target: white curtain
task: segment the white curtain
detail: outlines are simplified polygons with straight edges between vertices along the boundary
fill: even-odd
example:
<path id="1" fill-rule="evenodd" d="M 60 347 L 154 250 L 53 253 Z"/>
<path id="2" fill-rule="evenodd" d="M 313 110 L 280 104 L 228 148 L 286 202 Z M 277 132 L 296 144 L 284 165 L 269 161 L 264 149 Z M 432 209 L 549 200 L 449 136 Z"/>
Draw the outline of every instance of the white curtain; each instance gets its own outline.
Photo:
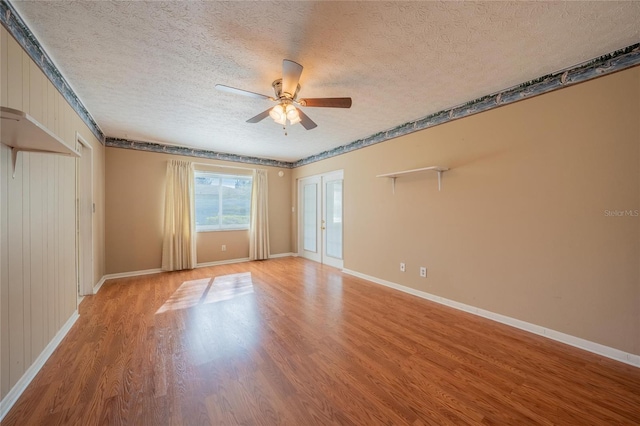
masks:
<path id="1" fill-rule="evenodd" d="M 196 251 L 194 173 L 194 168 L 191 162 L 176 160 L 169 160 L 167 167 L 165 202 L 165 217 L 162 262 L 162 270 L 170 271 L 196 268 Z"/>
<path id="2" fill-rule="evenodd" d="M 270 254 L 269 243 L 268 218 L 268 191 L 267 170 L 254 170 L 253 175 L 253 180 L 251 206 L 250 241 L 250 260 L 257 260 L 268 259 Z"/>

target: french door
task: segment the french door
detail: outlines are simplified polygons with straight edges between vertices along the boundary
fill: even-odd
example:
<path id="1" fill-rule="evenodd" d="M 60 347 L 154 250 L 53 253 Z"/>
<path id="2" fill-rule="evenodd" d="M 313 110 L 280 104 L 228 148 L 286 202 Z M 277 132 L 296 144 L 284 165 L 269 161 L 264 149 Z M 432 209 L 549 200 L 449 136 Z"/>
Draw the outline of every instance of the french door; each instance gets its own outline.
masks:
<path id="1" fill-rule="evenodd" d="M 298 180 L 298 210 L 299 214 L 298 223 L 298 254 L 308 259 L 339 268 L 343 268 L 343 171 L 339 170 Z"/>

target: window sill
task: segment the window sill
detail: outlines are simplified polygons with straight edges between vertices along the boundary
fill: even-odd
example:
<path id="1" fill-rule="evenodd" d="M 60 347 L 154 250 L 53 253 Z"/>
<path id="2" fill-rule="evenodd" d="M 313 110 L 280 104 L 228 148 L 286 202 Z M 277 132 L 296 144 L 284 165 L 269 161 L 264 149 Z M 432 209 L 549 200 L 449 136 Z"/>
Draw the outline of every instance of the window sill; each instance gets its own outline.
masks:
<path id="1" fill-rule="evenodd" d="M 249 228 L 224 228 L 222 229 L 206 229 L 196 230 L 196 233 L 200 233 L 217 232 L 238 231 L 249 231 Z"/>

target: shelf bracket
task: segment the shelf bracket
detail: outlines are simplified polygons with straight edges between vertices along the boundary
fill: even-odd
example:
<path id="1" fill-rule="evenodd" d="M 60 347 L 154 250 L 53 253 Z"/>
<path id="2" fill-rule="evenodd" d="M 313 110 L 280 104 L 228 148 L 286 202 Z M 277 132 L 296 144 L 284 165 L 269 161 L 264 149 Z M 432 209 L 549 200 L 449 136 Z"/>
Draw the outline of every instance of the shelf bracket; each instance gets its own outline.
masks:
<path id="1" fill-rule="evenodd" d="M 437 171 L 438 181 L 438 188 L 439 192 L 441 191 L 441 187 L 442 177 L 443 170 L 439 170 Z"/>
<path id="2" fill-rule="evenodd" d="M 20 151 L 20 149 L 13 147 L 11 147 L 11 151 L 12 171 L 12 178 L 15 179 L 16 171 L 17 156 Z"/>
<path id="3" fill-rule="evenodd" d="M 395 176 L 391 178 L 392 182 L 392 194 L 395 194 L 395 189 L 397 176 L 396 178 Z"/>

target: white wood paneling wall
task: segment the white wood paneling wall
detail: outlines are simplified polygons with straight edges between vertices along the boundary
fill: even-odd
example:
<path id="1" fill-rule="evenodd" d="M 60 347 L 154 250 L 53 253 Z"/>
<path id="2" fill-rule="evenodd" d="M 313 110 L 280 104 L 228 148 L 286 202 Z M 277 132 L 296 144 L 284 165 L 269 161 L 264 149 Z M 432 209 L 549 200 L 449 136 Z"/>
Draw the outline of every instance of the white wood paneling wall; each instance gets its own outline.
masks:
<path id="1" fill-rule="evenodd" d="M 11 177 L 10 149 L 2 144 L 0 165 L 1 221 L 1 240 L 2 358 L 2 397 L 6 395 L 76 309 L 75 215 L 74 201 L 75 187 L 75 167 L 73 158 L 43 154 L 20 153 L 15 179 Z"/>
<path id="2" fill-rule="evenodd" d="M 51 154 L 22 153 L 18 155 L 15 180 L 12 176 L 10 148 L 1 144 L 0 175 L 0 326 L 1 331 L 0 354 L 0 399 L 5 397 L 77 309 L 77 279 L 75 226 L 76 222 L 75 199 L 75 159 Z M 25 111 L 73 146 L 79 118 L 59 92 L 4 28 L 0 26 L 0 105 Z"/>

